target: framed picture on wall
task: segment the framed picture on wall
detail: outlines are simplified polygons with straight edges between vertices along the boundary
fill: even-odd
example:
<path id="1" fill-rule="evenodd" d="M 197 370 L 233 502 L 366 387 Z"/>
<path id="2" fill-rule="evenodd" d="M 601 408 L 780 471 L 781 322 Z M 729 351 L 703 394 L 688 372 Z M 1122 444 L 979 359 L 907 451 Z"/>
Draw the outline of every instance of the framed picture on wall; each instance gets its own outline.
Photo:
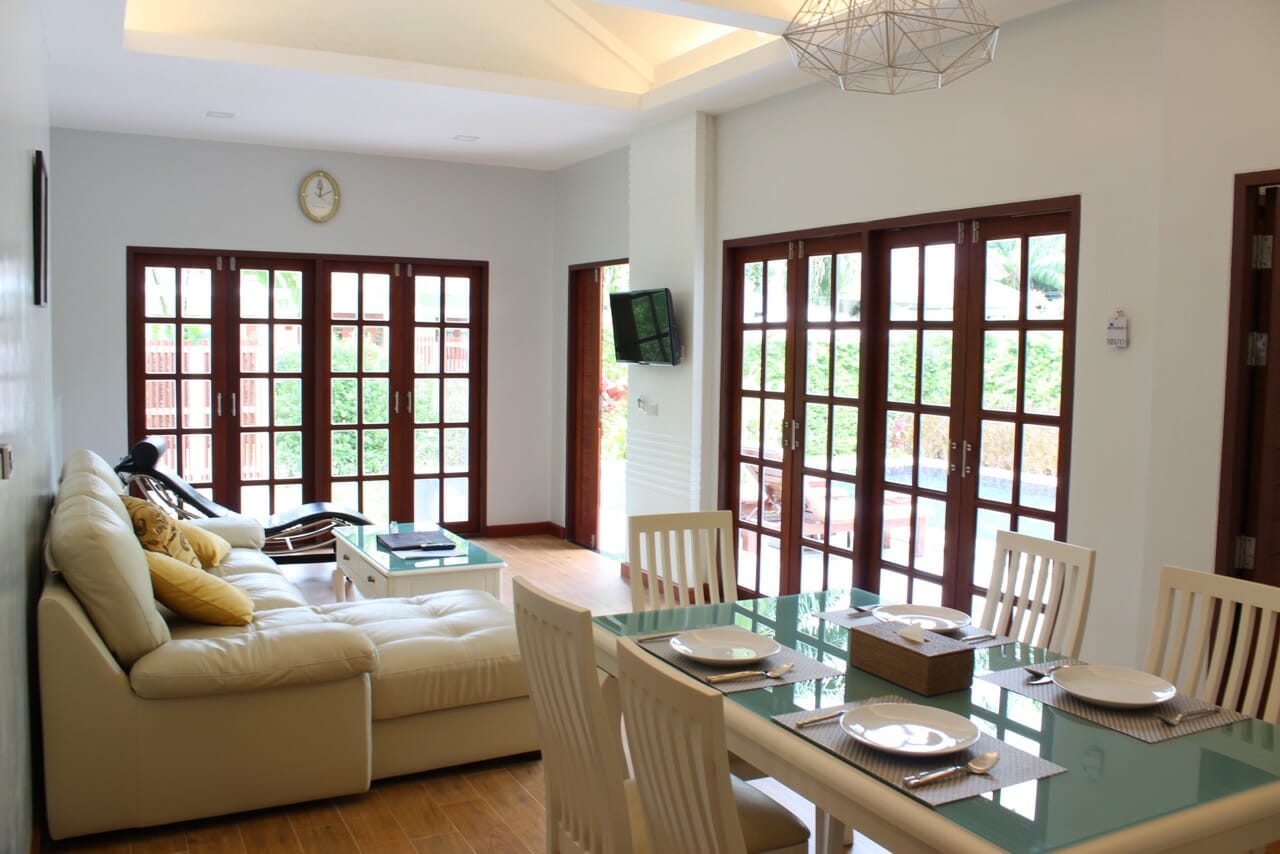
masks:
<path id="1" fill-rule="evenodd" d="M 33 167 L 33 237 L 34 305 L 39 306 L 48 306 L 48 213 L 47 206 L 48 178 L 43 152 L 37 149 L 34 154 Z"/>

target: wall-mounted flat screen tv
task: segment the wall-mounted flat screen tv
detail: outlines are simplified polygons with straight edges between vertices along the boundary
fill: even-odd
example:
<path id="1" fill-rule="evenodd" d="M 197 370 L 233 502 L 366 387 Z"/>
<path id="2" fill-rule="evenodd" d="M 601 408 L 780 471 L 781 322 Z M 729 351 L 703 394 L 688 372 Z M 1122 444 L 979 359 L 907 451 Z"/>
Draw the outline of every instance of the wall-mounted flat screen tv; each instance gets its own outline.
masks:
<path id="1" fill-rule="evenodd" d="M 610 302 L 614 335 L 616 362 L 652 365 L 677 365 L 681 358 L 681 347 L 670 289 L 662 288 L 610 293 Z"/>

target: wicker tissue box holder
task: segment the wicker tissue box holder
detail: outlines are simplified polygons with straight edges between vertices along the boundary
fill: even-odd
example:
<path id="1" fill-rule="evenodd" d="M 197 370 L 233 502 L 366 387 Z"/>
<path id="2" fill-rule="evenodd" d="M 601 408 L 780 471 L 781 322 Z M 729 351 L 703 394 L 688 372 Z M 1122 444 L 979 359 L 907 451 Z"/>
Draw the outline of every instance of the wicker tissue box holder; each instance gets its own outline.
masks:
<path id="1" fill-rule="evenodd" d="M 902 626 L 897 623 L 883 622 L 850 628 L 849 657 L 852 665 L 922 695 L 929 696 L 970 688 L 974 667 L 974 650 L 968 645 L 943 635 L 924 631 L 925 642 L 917 644 L 900 637 L 897 633 Z"/>

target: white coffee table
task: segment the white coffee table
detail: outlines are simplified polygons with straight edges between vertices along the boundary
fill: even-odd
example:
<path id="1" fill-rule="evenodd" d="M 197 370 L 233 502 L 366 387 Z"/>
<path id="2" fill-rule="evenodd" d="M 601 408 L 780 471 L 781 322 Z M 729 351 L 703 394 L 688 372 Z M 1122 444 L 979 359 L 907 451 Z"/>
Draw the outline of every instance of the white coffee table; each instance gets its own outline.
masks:
<path id="1" fill-rule="evenodd" d="M 453 551 L 423 556 L 402 557 L 390 551 L 377 542 L 377 535 L 388 532 L 387 526 L 352 526 L 335 529 L 336 567 L 332 576 L 336 601 L 345 601 L 345 581 L 350 580 L 365 598 L 399 597 L 457 589 L 480 589 L 500 599 L 501 570 L 505 565 L 504 561 L 450 532 L 444 532 L 457 545 Z M 402 524 L 398 530 L 403 533 L 411 529 Z"/>

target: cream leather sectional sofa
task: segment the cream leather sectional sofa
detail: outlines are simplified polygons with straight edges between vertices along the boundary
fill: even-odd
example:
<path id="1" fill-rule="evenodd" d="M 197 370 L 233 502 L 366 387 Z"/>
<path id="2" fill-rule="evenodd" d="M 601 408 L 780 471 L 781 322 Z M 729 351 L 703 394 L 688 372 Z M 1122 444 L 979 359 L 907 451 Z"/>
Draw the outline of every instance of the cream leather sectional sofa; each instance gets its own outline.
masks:
<path id="1" fill-rule="evenodd" d="M 311 606 L 262 551 L 262 526 L 244 517 L 203 522 L 235 547 L 213 572 L 245 591 L 254 602 L 254 616 L 247 626 L 216 626 L 185 621 L 154 601 L 147 564 L 122 499 L 123 484 L 106 461 L 89 451 L 76 451 L 65 460 L 45 543 L 49 575 L 38 606 L 38 654 L 48 831 L 56 839 L 122 828 L 148 826 L 365 791 L 371 780 L 537 750 L 536 727 L 522 672 L 512 614 L 488 593 L 464 590 L 412 597 Z"/>

